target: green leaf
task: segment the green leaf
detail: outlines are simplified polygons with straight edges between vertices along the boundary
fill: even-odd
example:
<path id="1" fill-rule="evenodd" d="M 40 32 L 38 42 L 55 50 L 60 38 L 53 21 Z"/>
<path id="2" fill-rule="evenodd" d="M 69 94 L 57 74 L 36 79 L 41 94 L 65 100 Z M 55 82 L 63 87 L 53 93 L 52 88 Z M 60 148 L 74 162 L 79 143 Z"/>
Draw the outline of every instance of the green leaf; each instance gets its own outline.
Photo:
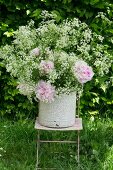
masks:
<path id="1" fill-rule="evenodd" d="M 62 20 L 62 17 L 58 11 L 54 10 L 50 13 L 52 13 L 56 20 L 56 22 L 60 22 L 58 21 Z"/>
<path id="2" fill-rule="evenodd" d="M 106 84 L 101 84 L 100 88 L 105 92 L 106 92 L 107 86 Z"/>
<path id="3" fill-rule="evenodd" d="M 87 19 L 93 16 L 93 12 L 86 12 L 85 15 L 86 19 Z"/>
<path id="4" fill-rule="evenodd" d="M 100 1 L 98 0 L 91 0 L 90 3 L 92 5 L 94 5 Z"/>
<path id="5" fill-rule="evenodd" d="M 89 111 L 87 112 L 91 115 L 97 115 L 99 113 L 97 109 L 96 111 Z"/>
<path id="6" fill-rule="evenodd" d="M 10 37 L 14 35 L 14 32 L 10 32 L 6 31 L 5 33 L 4 31 L 4 35 L 7 35 L 5 36 Z"/>
<path id="7" fill-rule="evenodd" d="M 9 26 L 5 23 L 2 23 L 0 27 L 0 28 L 2 31 L 6 31 L 8 27 Z"/>
<path id="8" fill-rule="evenodd" d="M 28 15 L 32 12 L 29 10 L 27 10 L 26 13 Z"/>
<path id="9" fill-rule="evenodd" d="M 113 29 L 109 29 L 105 31 L 109 32 L 113 34 Z"/>
<path id="10" fill-rule="evenodd" d="M 98 96 L 98 94 L 94 92 L 89 92 L 95 96 Z"/>
<path id="11" fill-rule="evenodd" d="M 111 100 L 107 101 L 107 104 L 111 105 L 112 103 L 113 105 L 113 100 L 109 101 Z"/>
<path id="12" fill-rule="evenodd" d="M 37 10 L 33 11 L 33 15 L 32 13 L 31 16 L 37 18 L 37 19 L 41 17 L 40 16 L 42 10 L 40 9 L 35 9 Z"/>
<path id="13" fill-rule="evenodd" d="M 93 103 L 98 103 L 99 105 L 99 97 L 95 97 L 97 98 L 93 98 Z"/>
<path id="14" fill-rule="evenodd" d="M 100 98 L 104 101 L 107 101 L 107 98 L 103 97 Z"/>

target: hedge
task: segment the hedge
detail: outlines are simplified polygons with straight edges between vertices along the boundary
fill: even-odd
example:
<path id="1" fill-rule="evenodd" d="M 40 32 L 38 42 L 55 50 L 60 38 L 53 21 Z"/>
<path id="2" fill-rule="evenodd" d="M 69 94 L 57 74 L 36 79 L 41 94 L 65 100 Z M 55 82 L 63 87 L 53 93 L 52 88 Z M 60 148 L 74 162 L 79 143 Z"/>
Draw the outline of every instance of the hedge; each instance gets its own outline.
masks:
<path id="1" fill-rule="evenodd" d="M 1 17 L 0 24 L 0 36 L 1 40 L 0 45 L 3 45 L 7 43 L 10 44 L 15 30 L 21 25 L 26 25 L 32 18 L 37 26 L 40 21 L 40 14 L 42 10 L 47 10 L 53 13 L 56 17 L 56 23 L 62 22 L 63 19 L 68 17 L 69 18 L 78 17 L 82 21 L 86 22 L 93 31 L 104 36 L 105 40 L 104 39 L 105 46 L 108 45 L 111 52 L 113 54 L 112 47 L 113 49 L 113 20 L 112 22 L 113 14 L 113 2 L 109 0 L 86 0 L 88 1 L 82 0 L 32 0 L 34 1 L 28 0 L 0 0 L 0 19 Z M 113 67 L 110 67 L 109 74 L 104 76 L 105 77 L 99 80 L 95 78 L 91 83 L 85 85 L 84 89 L 84 93 L 81 99 L 81 113 L 86 116 L 101 116 L 105 117 L 107 116 L 112 117 L 112 113 L 113 109 L 112 107 L 113 103 Z M 0 112 L 1 116 L 4 116 L 9 118 L 15 117 L 19 118 L 24 117 L 34 117 L 37 113 L 37 104 L 35 101 L 32 105 L 27 98 L 19 94 L 18 90 L 16 88 L 16 80 L 7 73 L 3 64 L 0 60 L 0 85 L 1 83 L 0 90 Z"/>

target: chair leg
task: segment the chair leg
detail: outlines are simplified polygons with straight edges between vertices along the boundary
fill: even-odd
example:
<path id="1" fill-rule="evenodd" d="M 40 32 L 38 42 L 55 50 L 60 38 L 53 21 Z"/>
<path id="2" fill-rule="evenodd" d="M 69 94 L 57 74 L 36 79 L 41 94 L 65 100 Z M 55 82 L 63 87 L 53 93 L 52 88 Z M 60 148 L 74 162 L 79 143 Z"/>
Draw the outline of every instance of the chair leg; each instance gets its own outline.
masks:
<path id="1" fill-rule="evenodd" d="M 38 131 L 37 144 L 37 155 L 36 166 L 36 170 L 38 170 L 39 166 L 38 168 L 39 162 L 39 151 L 40 139 L 40 133 L 38 129 Z"/>
<path id="2" fill-rule="evenodd" d="M 80 134 L 79 130 L 77 133 L 78 133 L 77 146 L 77 158 L 78 156 L 77 160 L 78 164 L 78 169 L 80 165 L 80 139 L 79 132 Z"/>

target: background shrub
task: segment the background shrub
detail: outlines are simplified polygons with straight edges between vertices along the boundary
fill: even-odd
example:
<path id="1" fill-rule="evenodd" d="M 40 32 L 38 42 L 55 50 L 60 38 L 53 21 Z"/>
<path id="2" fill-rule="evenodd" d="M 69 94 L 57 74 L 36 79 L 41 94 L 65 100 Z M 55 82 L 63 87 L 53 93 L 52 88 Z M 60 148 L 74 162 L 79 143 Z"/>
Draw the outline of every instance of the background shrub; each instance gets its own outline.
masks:
<path id="1" fill-rule="evenodd" d="M 104 39 L 105 47 L 109 45 L 109 50 L 112 54 L 113 40 L 113 24 L 112 20 L 113 16 L 113 4 L 112 0 L 86 0 L 88 1 L 80 0 L 38 0 L 33 1 L 29 0 L 24 1 L 24 0 L 18 1 L 20 0 L 0 0 L 0 30 L 1 46 L 7 43 L 10 44 L 15 30 L 21 25 L 26 25 L 32 18 L 37 26 L 41 19 L 39 16 L 42 10 L 47 10 L 51 12 L 55 15 L 57 23 L 61 22 L 64 18 L 69 18 L 78 17 L 82 21 L 86 22 L 93 31 L 104 36 L 105 40 Z M 104 76 L 104 78 L 100 79 L 95 79 L 91 82 L 85 85 L 84 89 L 84 93 L 81 99 L 81 114 L 88 116 L 101 116 L 105 117 L 108 116 L 112 116 L 113 107 L 112 109 L 113 99 L 113 78 L 112 74 L 113 70 L 112 66 L 109 71 L 109 74 Z M 37 111 L 37 103 L 30 104 L 27 98 L 19 94 L 16 88 L 16 83 L 15 79 L 11 77 L 8 73 L 6 73 L 5 67 L 0 60 L 0 82 L 1 86 L 0 87 L 0 112 L 1 116 L 13 117 L 34 116 Z M 106 111 L 106 116 L 105 114 Z"/>

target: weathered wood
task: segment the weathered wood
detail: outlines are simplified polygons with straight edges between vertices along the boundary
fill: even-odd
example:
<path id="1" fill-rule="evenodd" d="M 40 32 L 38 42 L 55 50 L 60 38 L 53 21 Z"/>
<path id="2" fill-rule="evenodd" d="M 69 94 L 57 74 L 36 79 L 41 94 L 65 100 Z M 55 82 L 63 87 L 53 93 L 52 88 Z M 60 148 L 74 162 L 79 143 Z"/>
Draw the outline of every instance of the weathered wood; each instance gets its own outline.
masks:
<path id="1" fill-rule="evenodd" d="M 75 124 L 73 126 L 64 128 L 52 128 L 43 126 L 39 123 L 38 118 L 38 116 L 35 123 L 35 129 L 40 130 L 50 130 L 55 131 L 53 130 L 58 131 L 68 131 L 81 130 L 83 129 L 82 124 L 82 118 L 75 118 Z"/>
<path id="2" fill-rule="evenodd" d="M 55 140 L 51 141 L 47 140 L 48 141 L 44 140 L 41 140 L 38 142 L 43 143 L 72 143 L 70 144 L 74 143 L 78 143 L 75 141 L 65 141 Z"/>

